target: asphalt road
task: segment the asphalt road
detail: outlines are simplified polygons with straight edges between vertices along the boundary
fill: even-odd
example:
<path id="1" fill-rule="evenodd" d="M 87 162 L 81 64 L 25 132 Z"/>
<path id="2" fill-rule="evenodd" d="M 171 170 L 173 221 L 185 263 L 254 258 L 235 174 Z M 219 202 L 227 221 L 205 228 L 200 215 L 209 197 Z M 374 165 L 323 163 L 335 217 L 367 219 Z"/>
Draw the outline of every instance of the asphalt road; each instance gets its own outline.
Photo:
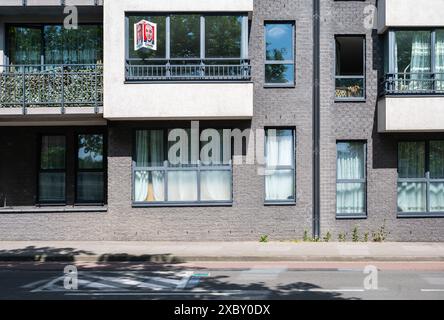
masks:
<path id="1" fill-rule="evenodd" d="M 89 267 L 79 267 L 76 273 L 64 274 L 65 264 L 33 267 L 18 265 L 0 265 L 0 299 L 185 299 L 239 299 L 243 300 L 256 299 L 410 299 L 418 300 L 425 299 L 444 299 L 444 267 L 442 263 L 431 268 L 428 263 L 409 268 L 408 264 L 384 265 L 369 269 L 370 273 L 364 273 L 365 264 L 351 264 L 331 263 L 320 266 L 308 263 L 303 265 L 299 264 L 271 263 L 264 264 L 252 263 L 222 263 L 216 264 L 205 263 L 198 265 L 164 266 L 144 266 L 136 265 L 101 268 Z"/>

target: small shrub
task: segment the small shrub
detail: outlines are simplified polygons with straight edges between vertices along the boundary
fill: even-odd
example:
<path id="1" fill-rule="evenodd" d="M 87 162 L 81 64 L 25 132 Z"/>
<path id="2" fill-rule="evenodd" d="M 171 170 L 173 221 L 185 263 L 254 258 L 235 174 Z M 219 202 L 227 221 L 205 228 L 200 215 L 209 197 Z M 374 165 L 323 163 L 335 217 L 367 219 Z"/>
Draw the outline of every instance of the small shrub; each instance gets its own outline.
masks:
<path id="1" fill-rule="evenodd" d="M 304 230 L 303 239 L 304 242 L 308 242 L 310 241 L 310 237 L 308 235 L 308 231 L 306 230 Z"/>
<path id="2" fill-rule="evenodd" d="M 347 234 L 345 233 L 339 233 L 338 237 L 338 241 L 341 242 L 345 242 L 347 237 Z"/>
<path id="3" fill-rule="evenodd" d="M 330 241 L 332 237 L 330 232 L 328 231 L 324 237 L 323 239 L 325 242 L 329 242 Z"/>
<path id="4" fill-rule="evenodd" d="M 269 241 L 268 236 L 269 235 L 262 235 L 261 237 L 260 235 L 260 239 L 259 242 L 264 243 L 268 242 Z"/>
<path id="5" fill-rule="evenodd" d="M 363 241 L 366 242 L 368 242 L 369 238 L 369 232 L 365 232 L 364 235 Z"/>
<path id="6" fill-rule="evenodd" d="M 386 230 L 385 223 L 385 219 L 384 222 L 382 226 L 375 232 L 372 232 L 372 238 L 373 242 L 384 242 L 386 239 L 389 233 Z"/>
<path id="7" fill-rule="evenodd" d="M 355 242 L 359 242 L 359 234 L 357 226 L 356 228 L 355 226 L 352 232 L 352 241 Z"/>

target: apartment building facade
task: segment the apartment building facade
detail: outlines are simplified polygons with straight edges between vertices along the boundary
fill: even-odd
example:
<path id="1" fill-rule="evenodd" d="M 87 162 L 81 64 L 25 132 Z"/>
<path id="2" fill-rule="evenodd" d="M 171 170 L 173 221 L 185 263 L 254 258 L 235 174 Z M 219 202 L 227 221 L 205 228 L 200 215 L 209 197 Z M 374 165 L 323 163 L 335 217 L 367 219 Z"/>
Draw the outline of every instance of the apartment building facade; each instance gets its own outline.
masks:
<path id="1" fill-rule="evenodd" d="M 0 5 L 0 183 L 0 240 L 257 240 L 264 234 L 275 240 L 301 240 L 305 234 L 323 237 L 329 232 L 336 241 L 341 233 L 349 237 L 356 226 L 362 237 L 385 229 L 389 241 L 442 241 L 444 237 L 444 116 L 444 19 L 438 14 L 444 7 L 440 0 L 378 0 L 353 1 L 319 0 L 194 0 L 190 1 L 98 0 L 1 0 Z M 69 29 L 64 23 L 78 17 L 78 27 Z"/>

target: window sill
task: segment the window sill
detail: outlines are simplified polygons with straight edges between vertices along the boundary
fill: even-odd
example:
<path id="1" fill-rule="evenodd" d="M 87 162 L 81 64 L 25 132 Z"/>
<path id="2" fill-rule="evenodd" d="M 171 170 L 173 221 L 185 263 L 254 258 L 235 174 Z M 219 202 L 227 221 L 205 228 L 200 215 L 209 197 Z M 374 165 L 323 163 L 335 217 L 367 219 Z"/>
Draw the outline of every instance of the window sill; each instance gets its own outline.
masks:
<path id="1" fill-rule="evenodd" d="M 107 212 L 108 209 L 107 206 L 39 206 L 31 207 L 23 206 L 25 207 L 0 207 L 0 214 L 4 214 L 27 213 L 71 213 L 80 212 L 78 213 L 87 212 Z"/>
<path id="2" fill-rule="evenodd" d="M 297 86 L 294 84 L 264 84 L 264 86 L 263 87 L 268 89 L 272 88 L 270 89 L 288 88 L 294 88 Z"/>
<path id="3" fill-rule="evenodd" d="M 265 201 L 264 204 L 264 206 L 295 206 L 296 204 L 296 202 L 294 201 Z"/>
<path id="4" fill-rule="evenodd" d="M 401 219 L 410 218 L 444 218 L 444 212 L 432 212 L 428 213 L 399 213 L 397 214 L 397 218 Z"/>
<path id="5" fill-rule="evenodd" d="M 146 208 L 167 207 L 232 207 L 234 203 L 230 202 L 181 202 L 173 203 L 175 202 L 153 203 L 134 203 L 133 201 L 132 207 L 135 208 Z"/>
<path id="6" fill-rule="evenodd" d="M 367 215 L 368 214 L 336 214 L 336 219 L 339 220 L 355 220 L 360 219 L 364 220 L 368 218 Z"/>
<path id="7" fill-rule="evenodd" d="M 335 98 L 334 102 L 337 103 L 364 103 L 366 102 L 366 98 Z"/>

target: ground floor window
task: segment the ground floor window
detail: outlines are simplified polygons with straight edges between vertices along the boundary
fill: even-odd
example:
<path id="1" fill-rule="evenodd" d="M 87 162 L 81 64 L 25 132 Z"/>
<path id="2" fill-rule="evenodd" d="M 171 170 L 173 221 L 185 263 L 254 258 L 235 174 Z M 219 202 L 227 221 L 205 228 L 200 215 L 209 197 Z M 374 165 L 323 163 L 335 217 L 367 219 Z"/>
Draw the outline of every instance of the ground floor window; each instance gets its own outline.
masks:
<path id="1" fill-rule="evenodd" d="M 40 203 L 59 203 L 61 204 L 66 202 L 66 140 L 65 136 L 51 135 L 45 135 L 41 137 L 40 146 L 39 187 L 39 191 L 38 198 Z"/>
<path id="2" fill-rule="evenodd" d="M 133 163 L 133 200 L 136 205 L 144 205 L 206 203 L 232 203 L 232 169 L 231 162 L 222 161 L 221 144 L 222 139 L 210 138 L 205 142 L 198 142 L 198 154 L 193 156 L 193 147 L 191 143 L 190 129 L 151 129 L 149 130 L 137 130 L 135 136 L 135 153 Z M 216 130 L 214 137 L 221 136 L 220 132 Z M 209 149 L 211 143 L 213 147 Z"/>
<path id="3" fill-rule="evenodd" d="M 103 134 L 81 134 L 77 136 L 77 164 L 76 187 L 76 203 L 104 203 L 104 172 L 103 149 Z"/>
<path id="4" fill-rule="evenodd" d="M 265 177 L 265 203 L 271 203 L 288 202 L 295 203 L 295 150 L 294 129 L 267 128 L 265 132 L 265 160 L 266 164 Z"/>
<path id="5" fill-rule="evenodd" d="M 337 174 L 336 197 L 336 213 L 338 217 L 362 216 L 366 217 L 366 143 L 359 141 L 341 141 L 337 143 Z"/>
<path id="6" fill-rule="evenodd" d="M 444 141 L 412 141 L 410 142 L 400 142 L 398 145 L 398 211 L 401 215 L 404 214 L 444 213 Z"/>

